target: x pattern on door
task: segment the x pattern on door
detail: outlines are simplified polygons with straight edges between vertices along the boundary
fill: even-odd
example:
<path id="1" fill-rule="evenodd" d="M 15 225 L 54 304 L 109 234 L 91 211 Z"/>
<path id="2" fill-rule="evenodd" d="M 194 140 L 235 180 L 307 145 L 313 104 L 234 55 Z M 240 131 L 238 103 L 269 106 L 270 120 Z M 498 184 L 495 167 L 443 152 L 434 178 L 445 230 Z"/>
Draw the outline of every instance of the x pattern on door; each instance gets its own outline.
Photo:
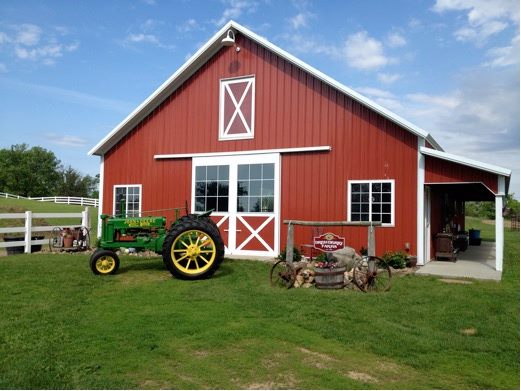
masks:
<path id="1" fill-rule="evenodd" d="M 237 243 L 237 250 L 247 249 L 247 246 L 254 238 L 258 240 L 267 251 L 271 252 L 275 251 L 266 241 L 261 235 L 261 231 L 268 226 L 269 223 L 274 220 L 275 216 L 274 215 L 266 216 L 264 221 L 256 228 L 253 228 L 246 220 L 248 216 L 237 215 L 237 218 L 244 226 L 250 233 L 248 237 L 241 243 Z M 265 237 L 268 239 L 269 235 Z M 273 237 L 273 235 L 270 236 Z"/>
<path id="2" fill-rule="evenodd" d="M 221 81 L 221 94 L 222 105 L 220 138 L 246 138 L 253 137 L 254 129 L 254 77 L 245 79 Z"/>

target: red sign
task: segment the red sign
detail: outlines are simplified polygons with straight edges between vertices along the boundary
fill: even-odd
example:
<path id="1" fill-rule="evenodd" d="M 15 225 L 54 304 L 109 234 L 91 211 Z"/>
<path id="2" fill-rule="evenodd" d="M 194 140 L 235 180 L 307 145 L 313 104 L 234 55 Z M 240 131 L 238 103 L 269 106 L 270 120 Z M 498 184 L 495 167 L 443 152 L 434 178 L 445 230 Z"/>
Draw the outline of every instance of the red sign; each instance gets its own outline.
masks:
<path id="1" fill-rule="evenodd" d="M 316 237 L 314 237 L 314 248 L 326 252 L 331 252 L 345 248 L 345 238 L 337 236 L 333 233 L 326 233 Z"/>

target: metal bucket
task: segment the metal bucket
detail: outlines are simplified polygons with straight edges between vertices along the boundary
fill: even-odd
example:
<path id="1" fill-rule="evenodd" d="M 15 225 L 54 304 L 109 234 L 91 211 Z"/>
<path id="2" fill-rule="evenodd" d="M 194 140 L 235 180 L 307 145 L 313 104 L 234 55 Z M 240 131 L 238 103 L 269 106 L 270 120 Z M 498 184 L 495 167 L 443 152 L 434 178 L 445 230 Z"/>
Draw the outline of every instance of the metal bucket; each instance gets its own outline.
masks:
<path id="1" fill-rule="evenodd" d="M 345 265 L 340 267 L 332 268 L 315 268 L 315 287 L 319 289 L 342 289 L 344 286 L 344 274 L 347 269 Z"/>

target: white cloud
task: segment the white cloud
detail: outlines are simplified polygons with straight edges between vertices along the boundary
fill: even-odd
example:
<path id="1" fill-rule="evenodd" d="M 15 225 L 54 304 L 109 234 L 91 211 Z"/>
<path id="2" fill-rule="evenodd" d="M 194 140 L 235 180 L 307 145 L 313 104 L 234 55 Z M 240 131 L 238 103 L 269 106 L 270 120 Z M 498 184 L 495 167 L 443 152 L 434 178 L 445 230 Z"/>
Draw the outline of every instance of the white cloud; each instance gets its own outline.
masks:
<path id="1" fill-rule="evenodd" d="M 389 91 L 376 88 L 372 87 L 359 87 L 354 90 L 371 99 L 385 108 L 394 111 L 398 111 L 403 109 L 402 105 L 398 97 Z"/>
<path id="2" fill-rule="evenodd" d="M 492 48 L 487 51 L 486 56 L 491 59 L 483 65 L 485 66 L 496 67 L 502 67 L 519 64 L 520 52 L 520 45 L 519 34 L 511 41 L 511 45 L 502 47 L 496 47 Z"/>
<path id="3" fill-rule="evenodd" d="M 394 33 L 390 33 L 387 37 L 387 45 L 390 47 L 400 47 L 404 46 L 408 43 L 407 42 L 404 36 L 397 32 L 392 32 Z"/>
<path id="4" fill-rule="evenodd" d="M 307 27 L 310 19 L 314 17 L 314 14 L 311 13 L 307 11 L 302 11 L 297 14 L 289 19 L 290 24 L 293 29 L 297 30 L 303 27 Z"/>
<path id="5" fill-rule="evenodd" d="M 333 58 L 342 58 L 343 56 L 342 52 L 335 47 L 327 44 L 323 39 L 303 35 L 294 33 L 288 34 L 282 34 L 281 38 L 288 42 L 290 46 L 292 51 L 304 53 L 320 54 L 324 54 L 329 56 Z"/>
<path id="6" fill-rule="evenodd" d="M 365 70 L 373 70 L 378 69 L 394 61 L 386 56 L 384 52 L 382 43 L 376 39 L 368 36 L 367 31 L 361 31 L 349 36 L 345 42 L 344 49 L 345 57 L 350 67 Z"/>
<path id="7" fill-rule="evenodd" d="M 471 41 L 478 45 L 482 45 L 488 38 L 506 29 L 511 23 L 519 25 L 519 0 L 497 0 L 493 1 L 487 0 L 437 0 L 433 8 L 434 11 L 440 13 L 454 11 L 466 12 L 467 16 L 466 24 L 454 33 L 457 39 L 461 41 Z"/>
<path id="8" fill-rule="evenodd" d="M 83 138 L 71 135 L 62 135 L 54 133 L 45 134 L 47 140 L 52 144 L 62 146 L 64 147 L 79 148 L 85 147 L 87 143 L 87 140 Z"/>
<path id="9" fill-rule="evenodd" d="M 186 33 L 192 31 L 201 29 L 201 28 L 196 20 L 192 18 L 190 18 L 177 27 L 177 30 L 182 33 Z"/>
<path id="10" fill-rule="evenodd" d="M 14 39 L 14 43 L 26 46 L 33 46 L 38 44 L 41 38 L 42 34 L 42 29 L 36 25 L 28 24 L 23 24 L 16 27 L 17 32 Z"/>
<path id="11" fill-rule="evenodd" d="M 252 13 L 256 11 L 258 5 L 256 1 L 248 0 L 221 0 L 226 7 L 221 16 L 218 20 L 214 21 L 215 25 L 219 26 L 223 25 L 231 19 L 236 19 L 240 17 L 244 12 Z"/>
<path id="12" fill-rule="evenodd" d="M 151 34 L 142 34 L 144 33 L 132 34 L 133 33 L 126 35 L 128 36 L 124 39 L 128 42 L 137 43 L 151 43 L 157 45 L 161 42 L 159 40 L 155 35 Z"/>
<path id="13" fill-rule="evenodd" d="M 398 74 L 378 73 L 377 77 L 380 82 L 387 84 L 391 84 L 395 82 L 401 78 L 403 76 L 399 74 Z"/>
<path id="14" fill-rule="evenodd" d="M 407 94 L 406 97 L 412 102 L 425 104 L 429 107 L 436 106 L 443 108 L 454 109 L 460 105 L 460 101 L 456 95 L 457 94 L 441 95 L 432 95 L 421 93 Z"/>

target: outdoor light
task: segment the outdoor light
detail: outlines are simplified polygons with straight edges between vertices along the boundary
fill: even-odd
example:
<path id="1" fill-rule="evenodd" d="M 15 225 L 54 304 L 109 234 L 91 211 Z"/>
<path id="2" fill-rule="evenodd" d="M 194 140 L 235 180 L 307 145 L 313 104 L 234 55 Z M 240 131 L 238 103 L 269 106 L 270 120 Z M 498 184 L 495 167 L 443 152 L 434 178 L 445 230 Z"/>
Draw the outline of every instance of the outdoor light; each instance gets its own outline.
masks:
<path id="1" fill-rule="evenodd" d="M 406 252 L 409 252 L 410 250 L 410 243 L 408 242 L 405 243 L 405 248 Z"/>
<path id="2" fill-rule="evenodd" d="M 226 37 L 223 38 L 222 41 L 221 41 L 224 46 L 233 46 L 235 43 L 235 37 L 234 33 L 230 28 L 227 33 Z"/>

